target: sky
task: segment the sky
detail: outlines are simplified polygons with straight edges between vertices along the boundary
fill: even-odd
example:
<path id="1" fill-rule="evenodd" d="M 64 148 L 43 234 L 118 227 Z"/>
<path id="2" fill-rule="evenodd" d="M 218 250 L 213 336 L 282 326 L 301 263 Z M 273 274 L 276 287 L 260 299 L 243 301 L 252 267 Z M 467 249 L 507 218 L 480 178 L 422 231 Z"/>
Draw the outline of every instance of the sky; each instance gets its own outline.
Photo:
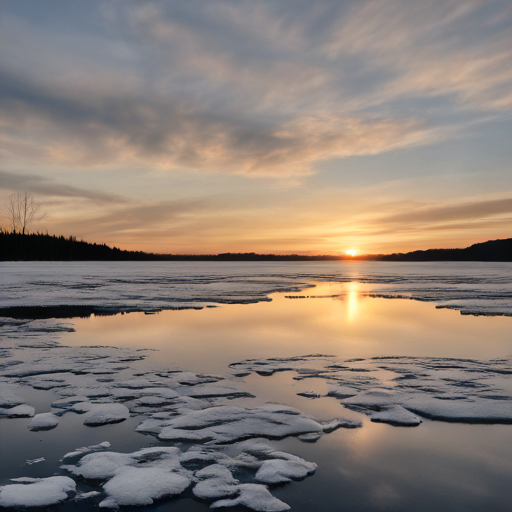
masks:
<path id="1" fill-rule="evenodd" d="M 46 213 L 29 228 L 129 249 L 166 253 L 198 253 L 243 252 L 317 254 L 405 252 L 416 249 L 462 247 L 486 240 L 512 237 L 512 5 L 509 0 L 207 0 L 130 1 L 0 0 L 0 204 L 17 191 L 30 191 Z"/>

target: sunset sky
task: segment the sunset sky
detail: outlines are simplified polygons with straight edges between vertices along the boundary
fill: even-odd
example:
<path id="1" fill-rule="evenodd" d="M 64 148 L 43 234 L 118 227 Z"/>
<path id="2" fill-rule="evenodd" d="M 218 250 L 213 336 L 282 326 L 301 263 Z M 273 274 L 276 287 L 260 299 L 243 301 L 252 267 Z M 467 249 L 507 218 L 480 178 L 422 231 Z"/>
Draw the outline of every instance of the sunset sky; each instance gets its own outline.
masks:
<path id="1" fill-rule="evenodd" d="M 463 247 L 483 240 L 512 237 L 512 2 L 487 0 L 284 0 L 84 1 L 20 0 L 0 2 L 0 202 L 17 190 L 29 190 L 39 200 L 46 215 L 30 228 L 131 249 L 169 253 L 255 252 L 333 254 L 352 249 L 365 254 L 443 247 Z"/>

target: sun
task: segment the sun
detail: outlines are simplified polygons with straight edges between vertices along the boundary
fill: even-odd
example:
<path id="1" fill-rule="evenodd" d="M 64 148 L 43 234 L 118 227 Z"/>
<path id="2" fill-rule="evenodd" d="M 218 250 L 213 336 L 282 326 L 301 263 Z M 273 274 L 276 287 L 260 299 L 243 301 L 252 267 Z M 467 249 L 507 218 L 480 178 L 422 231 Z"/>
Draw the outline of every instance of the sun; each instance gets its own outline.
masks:
<path id="1" fill-rule="evenodd" d="M 347 250 L 346 253 L 347 255 L 352 257 L 356 255 L 358 251 L 350 249 L 352 250 Z"/>

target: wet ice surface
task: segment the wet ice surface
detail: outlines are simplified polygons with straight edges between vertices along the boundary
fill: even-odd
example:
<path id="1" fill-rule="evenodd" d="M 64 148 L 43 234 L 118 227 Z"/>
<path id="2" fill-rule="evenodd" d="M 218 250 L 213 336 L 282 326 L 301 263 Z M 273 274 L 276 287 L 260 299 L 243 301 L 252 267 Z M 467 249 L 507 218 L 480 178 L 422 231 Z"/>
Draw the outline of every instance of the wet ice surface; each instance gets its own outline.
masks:
<path id="1" fill-rule="evenodd" d="M 448 262 L 423 263 L 345 262 L 262 263 L 220 262 L 211 263 L 175 262 L 90 262 L 63 262 L 59 263 L 31 262 L 29 267 L 21 263 L 2 262 L 1 267 L 2 295 L 0 299 L 0 308 L 37 307 L 68 307 L 68 316 L 79 316 L 99 312 L 142 311 L 151 312 L 167 309 L 191 308 L 228 303 L 248 303 L 268 300 L 269 294 L 280 291 L 298 292 L 314 282 L 363 283 L 369 295 L 394 298 L 400 297 L 433 302 L 439 307 L 456 309 L 466 314 L 499 315 L 512 315 L 512 263 Z"/>
<path id="2" fill-rule="evenodd" d="M 353 428 L 361 425 L 353 421 L 336 419 L 323 423 L 294 408 L 278 404 L 233 405 L 234 400 L 250 401 L 254 396 L 237 386 L 232 377 L 144 366 L 144 360 L 150 351 L 100 346 L 84 347 L 68 347 L 58 344 L 53 335 L 61 328 L 64 332 L 69 326 L 47 321 L 5 321 L 0 368 L 0 399 L 4 416 L 11 418 L 32 417 L 27 424 L 28 430 L 36 432 L 59 428 L 60 418 L 70 414 L 81 416 L 84 427 L 97 427 L 124 422 L 132 416 L 141 418 L 135 430 L 174 444 L 185 441 L 192 444 L 192 448 L 164 447 L 145 448 L 131 453 L 112 452 L 108 441 L 62 454 L 63 464 L 61 469 L 75 477 L 85 479 L 95 490 L 76 494 L 76 482 L 67 476 L 49 476 L 35 480 L 17 478 L 0 486 L 0 507 L 48 506 L 75 499 L 92 501 L 102 508 L 116 508 L 127 505 L 151 505 L 154 501 L 180 495 L 190 487 L 195 496 L 212 502 L 213 508 L 241 505 L 259 511 L 287 510 L 290 506 L 273 496 L 266 486 L 304 479 L 315 471 L 316 465 L 301 458 L 258 443 L 246 445 L 239 443 L 251 438 L 269 439 L 327 433 L 343 427 Z M 22 395 L 27 386 L 56 395 L 46 412 L 35 414 L 35 410 Z M 241 452 L 235 457 L 226 456 L 217 445 L 239 444 Z M 31 341 L 27 342 L 25 334 L 30 333 Z"/>
<path id="3" fill-rule="evenodd" d="M 214 367 L 214 373 L 164 364 L 154 367 L 154 350 L 103 346 L 71 347 L 59 344 L 56 334 L 73 331 L 73 324 L 52 320 L 3 320 L 0 362 L 0 427 L 17 424 L 17 434 L 59 440 L 50 456 L 31 442 L 17 448 L 26 463 L 1 479 L 0 504 L 7 506 L 30 506 L 37 497 L 64 510 L 80 505 L 84 510 L 134 505 L 179 510 L 203 510 L 208 506 L 260 510 L 313 509 L 338 510 L 340 502 L 330 503 L 331 497 L 358 492 L 355 483 L 334 493 L 337 478 L 349 483 L 351 468 L 360 468 L 366 433 L 380 427 L 397 432 L 425 432 L 428 437 L 435 422 L 457 422 L 456 429 L 468 427 L 460 423 L 487 423 L 473 428 L 511 428 L 498 423 L 511 423 L 510 358 L 476 359 L 425 357 L 394 357 L 336 358 L 333 354 L 233 361 L 232 369 Z M 269 289 L 294 289 L 289 283 L 310 282 L 304 271 L 286 275 L 251 273 L 256 284 L 247 287 L 247 276 L 224 277 L 213 274 L 217 295 L 213 303 L 264 300 Z M 482 510 L 470 503 L 495 503 L 494 510 L 503 510 L 496 498 L 473 483 L 459 492 L 457 506 L 447 509 Z M 196 291 L 206 286 L 202 279 L 183 278 L 173 290 L 175 276 L 160 289 L 164 293 L 182 293 L 188 298 L 182 305 L 204 305 Z M 395 491 L 387 484 L 379 484 L 377 472 L 370 509 L 402 510 Z M 170 306 L 167 298 L 156 306 L 149 290 L 141 286 L 126 309 L 156 309 Z M 496 294 L 496 281 L 508 279 L 500 268 L 469 284 L 465 292 L 475 292 L 485 279 Z M 116 311 L 127 297 L 114 282 L 102 307 Z M 371 282 L 360 279 L 374 290 L 377 283 L 387 291 L 394 286 L 404 291 L 403 279 L 377 276 Z M 277 387 L 286 379 L 296 383 L 297 402 L 282 398 Z M 271 383 L 275 404 L 260 396 L 261 386 L 254 387 L 255 379 Z M 405 276 L 409 284 L 435 280 L 446 283 L 452 278 L 445 275 L 430 279 Z M 343 439 L 358 449 L 342 455 L 336 443 Z M 422 446 L 422 438 L 415 438 L 418 445 L 407 445 L 407 458 Z M 190 286 L 196 295 L 193 301 L 179 286 Z M 324 493 L 313 508 L 307 505 L 320 490 Z M 496 469 L 493 482 L 501 482 L 503 473 Z M 347 500 L 356 511 L 358 501 L 353 497 Z M 236 292 L 220 290 L 227 282 Z M 398 452 L 404 449 L 402 440 L 394 445 Z M 466 431 L 458 429 L 454 443 Z M 30 295 L 38 298 L 37 284 Z M 507 434 L 499 430 L 506 446 Z M 388 453 L 387 459 L 392 461 L 396 453 Z M 372 468 L 380 459 L 368 461 Z M 297 353 L 290 344 L 288 354 Z M 474 497 L 480 491 L 483 502 Z M 324 489 L 319 480 L 329 482 Z M 464 501 L 464 491 L 472 499 Z M 366 469 L 370 482 L 372 469 Z M 50 461 L 61 458 L 60 465 Z M 506 484 L 501 495 L 507 496 Z M 322 276 L 332 280 L 334 274 Z"/>
<path id="4" fill-rule="evenodd" d="M 385 357 L 343 359 L 321 354 L 240 361 L 230 364 L 231 375 L 197 373 L 176 368 L 154 368 L 144 361 L 153 350 L 120 348 L 104 346 L 66 347 L 56 342 L 55 333 L 70 327 L 55 320 L 5 322 L 0 369 L 0 397 L 6 417 L 34 416 L 25 420 L 29 431 L 58 430 L 62 417 L 75 415 L 85 428 L 99 428 L 137 417 L 136 433 L 149 435 L 168 445 L 127 452 L 112 451 L 108 441 L 60 454 L 63 461 L 59 477 L 47 475 L 36 480 L 1 482 L 0 506 L 41 506 L 78 501 L 105 508 L 148 505 L 188 493 L 211 504 L 212 508 L 239 506 L 261 511 L 288 510 L 288 504 L 273 495 L 273 486 L 304 479 L 316 471 L 316 464 L 303 458 L 250 440 L 296 438 L 304 443 L 314 443 L 340 428 L 347 430 L 363 426 L 356 419 L 336 417 L 318 419 L 294 407 L 273 403 L 262 403 L 244 388 L 242 374 L 248 379 L 255 373 L 264 378 L 290 372 L 296 382 L 326 382 L 324 395 L 314 390 L 300 393 L 307 400 L 329 399 L 376 422 L 399 427 L 419 426 L 425 419 L 471 423 L 512 423 L 512 361 L 506 358 L 490 360 L 420 357 Z M 37 411 L 22 395 L 26 386 L 55 395 L 46 411 Z M 77 478 L 87 482 L 88 489 L 76 489 Z M 238 453 L 229 455 L 224 452 L 225 445 L 233 446 Z"/>

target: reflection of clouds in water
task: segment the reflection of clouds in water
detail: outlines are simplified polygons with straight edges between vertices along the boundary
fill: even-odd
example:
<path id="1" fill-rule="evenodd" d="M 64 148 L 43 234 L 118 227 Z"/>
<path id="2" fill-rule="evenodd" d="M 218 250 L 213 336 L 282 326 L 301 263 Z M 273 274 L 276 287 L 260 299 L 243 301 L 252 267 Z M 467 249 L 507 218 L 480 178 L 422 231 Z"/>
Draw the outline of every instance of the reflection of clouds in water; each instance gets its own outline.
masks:
<path id="1" fill-rule="evenodd" d="M 374 488 L 371 492 L 371 501 L 373 505 L 379 508 L 386 508 L 389 506 L 398 504 L 402 500 L 400 495 L 395 488 L 388 484 L 382 483 Z"/>

